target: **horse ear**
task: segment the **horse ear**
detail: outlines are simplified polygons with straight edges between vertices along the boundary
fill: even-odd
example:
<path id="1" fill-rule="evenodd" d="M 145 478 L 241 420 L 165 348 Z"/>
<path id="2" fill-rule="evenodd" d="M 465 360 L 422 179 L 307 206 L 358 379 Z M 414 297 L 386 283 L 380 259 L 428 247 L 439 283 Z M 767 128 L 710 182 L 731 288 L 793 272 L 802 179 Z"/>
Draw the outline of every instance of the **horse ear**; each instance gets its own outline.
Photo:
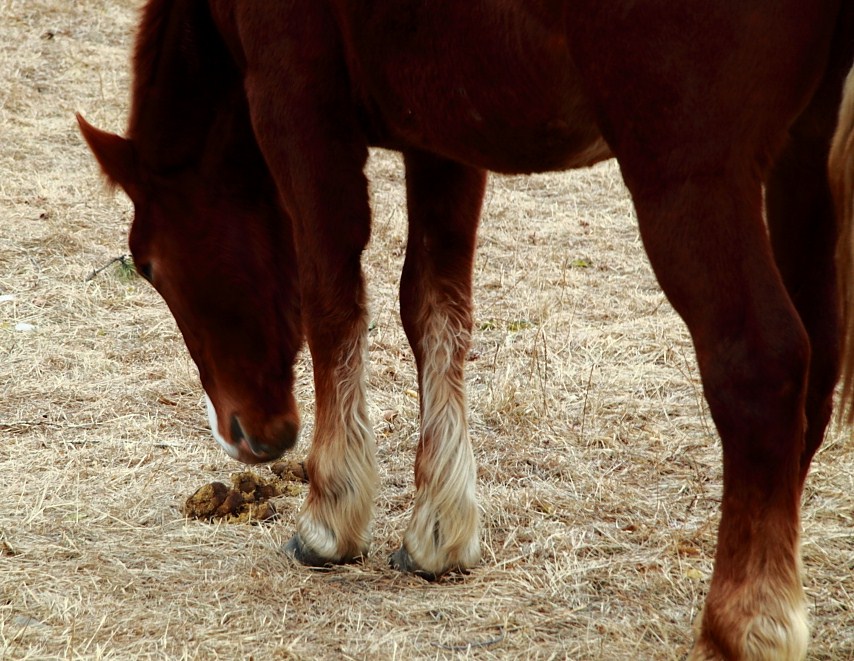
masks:
<path id="1" fill-rule="evenodd" d="M 76 117 L 81 132 L 88 145 L 98 162 L 102 170 L 111 184 L 120 186 L 133 198 L 132 191 L 137 187 L 138 177 L 133 143 L 129 140 L 120 136 L 100 130 L 91 125 L 78 113 Z"/>

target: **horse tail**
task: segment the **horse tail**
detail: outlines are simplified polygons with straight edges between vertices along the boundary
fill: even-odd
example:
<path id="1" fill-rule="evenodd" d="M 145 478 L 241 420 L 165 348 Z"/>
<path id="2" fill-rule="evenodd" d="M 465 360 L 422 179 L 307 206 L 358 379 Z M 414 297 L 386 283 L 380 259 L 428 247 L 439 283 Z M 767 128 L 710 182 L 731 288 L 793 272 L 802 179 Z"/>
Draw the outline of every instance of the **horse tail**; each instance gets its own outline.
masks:
<path id="1" fill-rule="evenodd" d="M 846 78 L 836 131 L 832 141 L 828 164 L 830 184 L 834 198 L 839 235 L 836 258 L 841 309 L 841 395 L 839 411 L 841 420 L 848 424 L 854 423 L 854 67 Z"/>

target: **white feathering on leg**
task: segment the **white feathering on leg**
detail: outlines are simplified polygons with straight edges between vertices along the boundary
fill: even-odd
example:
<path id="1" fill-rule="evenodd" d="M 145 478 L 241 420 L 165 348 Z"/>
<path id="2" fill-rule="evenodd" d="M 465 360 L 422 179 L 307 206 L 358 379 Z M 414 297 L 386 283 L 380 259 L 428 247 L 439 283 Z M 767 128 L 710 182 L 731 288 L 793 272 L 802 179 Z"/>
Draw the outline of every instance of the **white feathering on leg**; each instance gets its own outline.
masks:
<path id="1" fill-rule="evenodd" d="M 367 352 L 364 328 L 359 327 L 358 335 L 350 345 L 352 350 L 342 360 L 337 372 L 334 403 L 322 418 L 317 419 L 314 433 L 317 440 L 313 443 L 307 461 L 310 472 L 311 484 L 323 484 L 326 490 L 320 491 L 311 488 L 297 522 L 297 530 L 303 542 L 316 554 L 331 561 L 346 560 L 366 552 L 370 538 L 370 525 L 373 514 L 373 504 L 377 489 L 378 476 L 375 453 L 376 444 L 367 413 L 364 373 Z"/>
<path id="2" fill-rule="evenodd" d="M 404 545 L 415 563 L 424 570 L 438 575 L 449 569 L 472 567 L 480 558 L 479 523 L 475 484 L 476 471 L 467 425 L 467 406 L 463 373 L 463 361 L 469 345 L 470 337 L 466 321 L 438 305 L 424 306 L 428 310 L 420 348 L 422 353 L 421 396 L 422 420 L 416 471 L 416 494 L 413 514 L 404 539 Z"/>

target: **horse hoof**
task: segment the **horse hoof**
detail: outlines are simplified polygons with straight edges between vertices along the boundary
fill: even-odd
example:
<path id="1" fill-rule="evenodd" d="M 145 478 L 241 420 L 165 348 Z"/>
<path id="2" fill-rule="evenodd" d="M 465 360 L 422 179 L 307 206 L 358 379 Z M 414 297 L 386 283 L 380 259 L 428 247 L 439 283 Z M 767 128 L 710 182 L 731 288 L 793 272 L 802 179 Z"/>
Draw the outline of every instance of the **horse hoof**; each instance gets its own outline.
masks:
<path id="1" fill-rule="evenodd" d="M 328 569 L 334 564 L 331 560 L 321 557 L 308 547 L 302 540 L 298 533 L 296 534 L 284 545 L 283 550 L 286 555 L 298 563 L 309 567 L 321 569 Z"/>
<path id="2" fill-rule="evenodd" d="M 363 555 L 358 555 L 337 560 L 322 557 L 312 550 L 304 543 L 299 534 L 295 534 L 283 547 L 283 552 L 296 562 L 305 566 L 315 569 L 326 570 L 331 568 L 336 565 L 351 564 L 357 563 L 362 561 Z"/>
<path id="3" fill-rule="evenodd" d="M 418 566 L 406 549 L 402 546 L 389 557 L 389 564 L 392 568 L 405 573 L 409 573 L 431 582 L 437 581 L 441 575 L 424 570 Z"/>

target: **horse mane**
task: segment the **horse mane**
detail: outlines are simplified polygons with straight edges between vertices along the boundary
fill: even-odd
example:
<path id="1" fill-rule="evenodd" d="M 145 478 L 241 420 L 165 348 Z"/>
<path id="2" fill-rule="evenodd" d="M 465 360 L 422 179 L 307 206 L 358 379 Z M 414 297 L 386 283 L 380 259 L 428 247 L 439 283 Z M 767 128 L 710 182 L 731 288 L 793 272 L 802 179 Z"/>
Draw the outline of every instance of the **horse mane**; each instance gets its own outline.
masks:
<path id="1" fill-rule="evenodd" d="M 153 82 L 161 48 L 161 44 L 164 38 L 167 9 L 175 3 L 169 0 L 149 0 L 142 10 L 142 15 L 136 38 L 133 60 L 134 79 L 132 88 L 134 100 L 141 99 L 145 91 Z M 139 104 L 134 103 L 130 123 L 132 127 L 135 123 L 135 116 L 138 111 Z"/>
<path id="2" fill-rule="evenodd" d="M 158 70 L 162 52 L 166 45 L 170 17 L 174 20 L 177 13 L 175 9 L 176 5 L 187 5 L 184 0 L 149 0 L 141 11 L 141 18 L 136 37 L 133 58 L 133 68 L 134 76 L 132 88 L 133 100 L 129 122 L 130 133 L 139 124 L 142 104 L 146 94 L 156 83 Z"/>
<path id="3" fill-rule="evenodd" d="M 217 147 L 224 148 L 224 141 L 234 142 L 234 138 L 211 130 L 215 121 L 234 121 L 222 115 L 233 112 L 234 98 L 242 94 L 241 74 L 217 28 L 206 0 L 148 0 L 143 9 L 134 49 L 132 99 L 127 133 L 137 146 L 142 162 L 155 170 L 168 171 L 185 166 L 198 160 L 204 152 Z M 212 145 L 210 141 L 219 141 L 220 145 Z"/>

